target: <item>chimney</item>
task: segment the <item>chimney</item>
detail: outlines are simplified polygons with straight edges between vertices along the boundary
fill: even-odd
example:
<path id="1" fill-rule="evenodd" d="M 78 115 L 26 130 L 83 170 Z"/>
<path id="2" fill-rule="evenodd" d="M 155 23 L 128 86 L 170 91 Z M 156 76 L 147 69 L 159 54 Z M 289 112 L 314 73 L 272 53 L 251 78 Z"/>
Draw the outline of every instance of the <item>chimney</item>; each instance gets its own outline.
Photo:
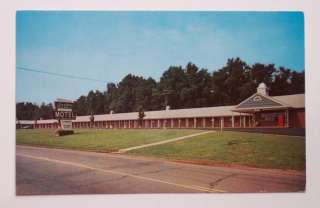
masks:
<path id="1" fill-rule="evenodd" d="M 170 110 L 170 106 L 168 104 L 166 107 L 166 111 Z"/>
<path id="2" fill-rule="evenodd" d="M 266 85 L 264 84 L 266 83 L 261 82 L 263 83 L 260 83 L 257 89 L 257 93 L 267 96 L 269 95 L 268 89 Z"/>
<path id="3" fill-rule="evenodd" d="M 110 114 L 113 114 L 115 112 L 112 110 L 111 109 Z"/>

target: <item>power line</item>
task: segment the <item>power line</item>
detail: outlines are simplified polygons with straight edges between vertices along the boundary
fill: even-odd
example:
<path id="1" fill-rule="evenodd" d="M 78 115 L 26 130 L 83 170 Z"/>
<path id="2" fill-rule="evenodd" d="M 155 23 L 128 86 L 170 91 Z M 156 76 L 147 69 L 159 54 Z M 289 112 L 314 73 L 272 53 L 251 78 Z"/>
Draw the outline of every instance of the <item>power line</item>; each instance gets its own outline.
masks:
<path id="1" fill-rule="evenodd" d="M 26 71 L 34 72 L 39 73 L 55 76 L 63 77 L 67 78 L 83 80 L 92 81 L 98 82 L 107 83 L 107 81 L 101 80 L 90 78 L 78 76 L 74 76 L 74 75 L 58 73 L 46 71 L 39 70 L 30 68 L 22 67 L 17 66 L 16 68 L 19 70 Z"/>

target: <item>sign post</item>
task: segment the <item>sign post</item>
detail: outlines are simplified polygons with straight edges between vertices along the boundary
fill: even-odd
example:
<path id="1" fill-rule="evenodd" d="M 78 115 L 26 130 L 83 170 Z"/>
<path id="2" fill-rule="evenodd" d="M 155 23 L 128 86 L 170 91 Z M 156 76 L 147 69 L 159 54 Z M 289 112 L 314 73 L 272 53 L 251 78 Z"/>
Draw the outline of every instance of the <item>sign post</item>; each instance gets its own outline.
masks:
<path id="1" fill-rule="evenodd" d="M 59 124 L 59 128 L 57 129 L 55 133 L 57 136 L 61 136 L 71 134 L 75 133 L 74 132 L 72 129 L 72 120 L 74 120 L 76 116 L 75 115 L 72 110 L 73 105 L 73 101 L 71 100 L 64 99 L 58 98 L 54 103 L 54 117 L 58 120 Z"/>

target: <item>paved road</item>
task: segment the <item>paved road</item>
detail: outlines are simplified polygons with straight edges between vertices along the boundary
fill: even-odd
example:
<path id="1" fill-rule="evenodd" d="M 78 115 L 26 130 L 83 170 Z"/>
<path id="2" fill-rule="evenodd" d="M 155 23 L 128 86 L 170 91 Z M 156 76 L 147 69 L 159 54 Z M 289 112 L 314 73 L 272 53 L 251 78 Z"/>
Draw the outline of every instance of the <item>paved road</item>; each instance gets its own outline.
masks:
<path id="1" fill-rule="evenodd" d="M 305 187 L 305 174 L 292 172 L 257 169 L 243 169 L 220 167 L 213 167 L 179 163 L 156 159 L 123 155 L 86 152 L 67 150 L 52 149 L 21 146 L 16 146 L 16 195 L 39 195 L 62 194 L 101 194 L 140 193 L 169 193 L 224 192 L 291 192 L 304 191 Z"/>

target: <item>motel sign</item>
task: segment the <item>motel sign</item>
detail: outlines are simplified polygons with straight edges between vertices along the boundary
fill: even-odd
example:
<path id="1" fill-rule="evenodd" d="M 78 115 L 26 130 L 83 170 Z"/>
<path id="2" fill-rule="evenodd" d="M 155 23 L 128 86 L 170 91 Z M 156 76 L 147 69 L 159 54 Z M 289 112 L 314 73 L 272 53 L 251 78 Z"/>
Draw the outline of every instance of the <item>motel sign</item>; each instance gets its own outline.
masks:
<path id="1" fill-rule="evenodd" d="M 76 117 L 72 110 L 73 105 L 73 101 L 65 99 L 58 98 L 54 103 L 55 108 L 54 115 L 55 118 L 60 121 L 61 127 L 63 129 L 68 130 L 72 130 L 72 121 L 70 120 L 74 120 Z"/>
<path id="2" fill-rule="evenodd" d="M 72 111 L 63 111 L 59 110 L 61 111 L 55 111 L 54 114 L 56 119 L 70 120 L 74 120 L 76 116 L 75 115 Z"/>

